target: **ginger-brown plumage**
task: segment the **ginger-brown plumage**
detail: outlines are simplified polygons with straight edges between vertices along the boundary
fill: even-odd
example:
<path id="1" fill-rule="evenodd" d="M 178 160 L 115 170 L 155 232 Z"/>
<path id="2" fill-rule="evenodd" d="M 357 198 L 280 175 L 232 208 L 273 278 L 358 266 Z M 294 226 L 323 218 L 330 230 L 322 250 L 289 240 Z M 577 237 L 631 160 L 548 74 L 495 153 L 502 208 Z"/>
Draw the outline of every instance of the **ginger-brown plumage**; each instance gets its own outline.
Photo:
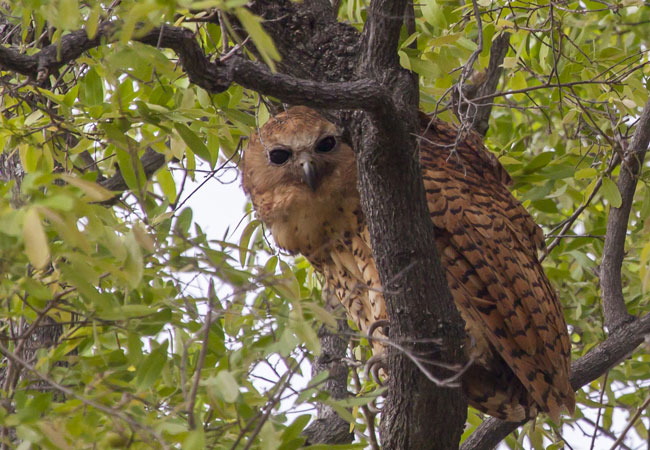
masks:
<path id="1" fill-rule="evenodd" d="M 471 405 L 495 417 L 515 421 L 533 417 L 541 410 L 557 418 L 563 408 L 574 409 L 574 394 L 569 382 L 570 344 L 561 306 L 539 262 L 537 253 L 544 245 L 542 232 L 524 208 L 506 188 L 511 179 L 496 158 L 485 149 L 479 137 L 471 134 L 457 141 L 457 132 L 445 122 L 423 118 L 420 151 L 423 179 L 439 252 L 453 298 L 467 325 L 469 354 L 475 361 L 463 378 L 463 387 Z M 343 303 L 361 331 L 365 333 L 373 322 L 386 318 L 385 305 L 356 185 L 355 153 L 341 139 L 340 130 L 311 109 L 296 107 L 271 119 L 251 140 L 243 156 L 243 187 L 250 195 L 256 210 L 271 231 L 277 244 L 292 253 L 302 253 L 325 278 L 325 290 Z M 375 351 L 382 351 L 381 345 L 375 344 Z"/>

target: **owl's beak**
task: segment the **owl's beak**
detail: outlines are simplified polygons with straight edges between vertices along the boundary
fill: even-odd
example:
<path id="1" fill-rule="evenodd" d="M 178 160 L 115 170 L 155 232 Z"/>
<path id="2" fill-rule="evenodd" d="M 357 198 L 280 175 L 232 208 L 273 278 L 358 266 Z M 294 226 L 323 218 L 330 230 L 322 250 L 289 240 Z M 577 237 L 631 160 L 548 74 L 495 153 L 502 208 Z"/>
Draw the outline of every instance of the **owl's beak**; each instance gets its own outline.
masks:
<path id="1" fill-rule="evenodd" d="M 300 163 L 302 171 L 301 177 L 303 181 L 309 186 L 312 191 L 315 191 L 317 186 L 317 173 L 311 161 L 305 160 Z"/>

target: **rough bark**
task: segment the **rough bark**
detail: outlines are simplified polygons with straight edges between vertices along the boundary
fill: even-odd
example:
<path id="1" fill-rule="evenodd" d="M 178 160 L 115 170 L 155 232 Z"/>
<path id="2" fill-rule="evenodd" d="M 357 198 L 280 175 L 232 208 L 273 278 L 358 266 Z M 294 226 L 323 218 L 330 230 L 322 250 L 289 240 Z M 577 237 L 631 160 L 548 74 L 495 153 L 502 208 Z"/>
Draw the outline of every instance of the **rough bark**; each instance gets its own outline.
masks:
<path id="1" fill-rule="evenodd" d="M 415 137 L 419 131 L 417 118 L 418 98 L 417 79 L 399 67 L 396 49 L 406 3 L 397 1 L 374 1 L 370 7 L 366 24 L 360 70 L 363 76 L 379 81 L 391 91 L 396 117 L 371 111 L 356 131 L 358 158 L 359 186 L 364 212 L 368 221 L 374 255 L 382 281 L 390 324 L 390 337 L 413 353 L 448 363 L 462 362 L 461 345 L 464 334 L 463 323 L 451 297 L 435 246 L 433 225 L 430 219 L 422 182 Z M 403 351 L 390 350 L 389 355 L 389 389 L 382 415 L 381 427 L 382 446 L 393 449 L 422 449 L 431 447 L 431 436 L 435 436 L 439 448 L 457 447 L 466 415 L 466 403 L 459 389 L 435 387 Z M 439 377 L 449 376 L 439 369 L 430 368 Z M 441 340 L 440 348 L 430 342 L 432 338 Z"/>

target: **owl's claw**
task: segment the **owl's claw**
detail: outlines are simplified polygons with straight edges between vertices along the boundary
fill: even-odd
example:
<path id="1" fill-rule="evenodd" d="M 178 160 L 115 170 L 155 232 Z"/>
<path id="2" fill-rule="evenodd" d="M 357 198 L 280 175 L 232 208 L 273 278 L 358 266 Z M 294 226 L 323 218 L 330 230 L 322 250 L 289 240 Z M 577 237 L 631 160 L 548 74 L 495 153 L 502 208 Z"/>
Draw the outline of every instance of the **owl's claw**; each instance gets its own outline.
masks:
<path id="1" fill-rule="evenodd" d="M 381 379 L 381 378 L 379 373 L 382 369 L 384 374 L 387 373 L 387 368 L 386 359 L 385 355 L 374 355 L 366 362 L 365 369 L 365 374 L 366 378 L 372 377 L 375 381 L 375 382 L 381 386 L 385 386 L 385 381 Z"/>
<path id="2" fill-rule="evenodd" d="M 376 415 L 377 414 L 381 413 L 382 409 L 382 407 L 378 407 L 377 404 L 377 399 L 375 398 L 367 405 L 368 409 L 371 413 Z"/>
<path id="3" fill-rule="evenodd" d="M 388 338 L 388 329 L 390 325 L 390 321 L 388 320 L 377 320 L 372 323 L 369 327 L 367 331 L 368 337 L 369 339 L 373 339 L 373 335 L 376 330 L 381 327 L 383 328 L 382 332 L 386 338 L 387 336 Z"/>

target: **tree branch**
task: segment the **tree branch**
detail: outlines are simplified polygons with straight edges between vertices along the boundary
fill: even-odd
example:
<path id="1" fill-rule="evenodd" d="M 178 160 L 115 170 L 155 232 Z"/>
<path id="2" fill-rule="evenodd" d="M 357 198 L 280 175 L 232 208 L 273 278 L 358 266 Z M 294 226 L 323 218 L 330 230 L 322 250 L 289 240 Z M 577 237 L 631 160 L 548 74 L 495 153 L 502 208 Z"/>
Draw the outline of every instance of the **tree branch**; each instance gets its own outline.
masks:
<path id="1" fill-rule="evenodd" d="M 242 86 L 273 97 L 290 104 L 299 104 L 315 108 L 336 109 L 359 109 L 370 112 L 379 117 L 394 116 L 396 112 L 391 100 L 390 94 L 385 87 L 371 79 L 363 79 L 356 81 L 331 83 L 327 82 L 318 82 L 270 72 L 265 66 L 235 56 L 229 64 L 233 74 L 233 80 Z"/>
<path id="2" fill-rule="evenodd" d="M 490 58 L 488 66 L 486 70 L 485 79 L 480 85 L 475 96 L 471 97 L 472 99 L 476 97 L 484 97 L 495 93 L 498 83 L 503 72 L 503 62 L 509 48 L 510 34 L 504 32 L 494 39 L 490 51 Z M 484 137 L 489 127 L 489 119 L 492 107 L 492 102 L 488 100 L 478 101 L 476 106 L 477 110 L 473 120 L 473 128 Z"/>
<path id="3" fill-rule="evenodd" d="M 361 62 L 364 72 L 376 75 L 383 75 L 387 68 L 392 69 L 399 66 L 398 56 L 396 51 L 398 44 L 400 32 L 404 19 L 404 14 L 407 2 L 402 0 L 374 0 L 369 7 L 367 18 L 362 35 L 365 49 L 362 56 Z"/>
<path id="4" fill-rule="evenodd" d="M 487 133 L 492 106 L 491 96 L 495 93 L 503 70 L 502 64 L 509 48 L 510 34 L 503 32 L 493 40 L 490 50 L 490 59 L 487 68 L 482 72 L 474 74 L 462 87 L 462 95 L 454 88 L 451 101 L 455 115 L 462 121 L 466 121 L 476 131 L 483 136 Z"/>
<path id="5" fill-rule="evenodd" d="M 181 27 L 163 26 L 154 29 L 141 36 L 134 36 L 134 40 L 153 46 L 172 49 L 179 57 L 180 63 L 191 82 L 211 92 L 216 93 L 225 91 L 234 81 L 242 86 L 291 104 L 300 104 L 316 108 L 339 109 L 361 109 L 372 113 L 379 117 L 395 117 L 396 112 L 391 102 L 389 92 L 379 83 L 371 79 L 343 82 L 319 82 L 271 72 L 266 66 L 235 55 L 213 62 L 206 56 L 196 40 L 192 31 Z M 57 70 L 63 65 L 79 57 L 84 52 L 100 45 L 103 40 L 111 40 L 118 24 L 111 22 L 106 22 L 101 25 L 94 39 L 89 39 L 84 30 L 79 30 L 62 37 L 59 43 L 46 47 L 36 54 L 28 56 L 10 48 L 0 47 L 0 67 L 6 70 L 11 70 L 35 78 L 40 79 Z M 59 49 L 60 58 L 55 57 Z"/>
<path id="6" fill-rule="evenodd" d="M 571 386 L 576 390 L 596 379 L 626 358 L 644 341 L 645 337 L 650 331 L 650 314 L 647 314 L 640 319 L 636 319 L 632 322 L 617 329 L 603 342 L 581 358 L 573 362 L 571 369 Z M 461 450 L 491 450 L 509 434 L 524 423 L 505 422 L 494 418 L 490 418 L 483 422 L 461 446 Z"/>
<path id="7" fill-rule="evenodd" d="M 419 133 L 418 110 L 419 91 L 416 77 L 400 67 L 396 50 L 407 1 L 376 0 L 371 3 L 363 35 L 363 46 L 358 72 L 359 77 L 375 80 L 392 93 L 393 112 L 387 108 L 365 117 L 355 116 L 352 122 L 358 168 L 358 186 L 363 210 L 370 233 L 373 253 L 383 286 L 387 312 L 390 321 L 389 338 L 398 342 L 409 351 L 446 363 L 457 364 L 462 362 L 463 352 L 464 325 L 451 296 L 436 248 L 433 224 L 430 218 L 423 186 L 415 136 Z M 436 447 L 441 448 L 457 448 L 468 408 L 459 389 L 437 387 L 417 368 L 404 352 L 389 349 L 388 353 L 389 387 L 382 414 L 381 429 L 382 447 L 394 449 L 423 449 L 431 447 L 431 436 L 436 436 Z M 446 378 L 450 373 L 432 366 L 430 370 L 437 378 Z M 441 344 L 433 344 L 436 337 Z"/>
<path id="8" fill-rule="evenodd" d="M 650 100 L 648 100 L 637 124 L 630 145 L 626 150 L 621 166 L 617 184 L 622 200 L 620 208 L 611 207 L 610 209 L 600 273 L 600 282 L 603 299 L 603 309 L 606 325 L 611 332 L 623 324 L 632 320 L 632 316 L 628 313 L 623 296 L 622 287 L 621 270 L 625 249 L 625 241 L 631 208 L 638 180 L 650 141 Z"/>

